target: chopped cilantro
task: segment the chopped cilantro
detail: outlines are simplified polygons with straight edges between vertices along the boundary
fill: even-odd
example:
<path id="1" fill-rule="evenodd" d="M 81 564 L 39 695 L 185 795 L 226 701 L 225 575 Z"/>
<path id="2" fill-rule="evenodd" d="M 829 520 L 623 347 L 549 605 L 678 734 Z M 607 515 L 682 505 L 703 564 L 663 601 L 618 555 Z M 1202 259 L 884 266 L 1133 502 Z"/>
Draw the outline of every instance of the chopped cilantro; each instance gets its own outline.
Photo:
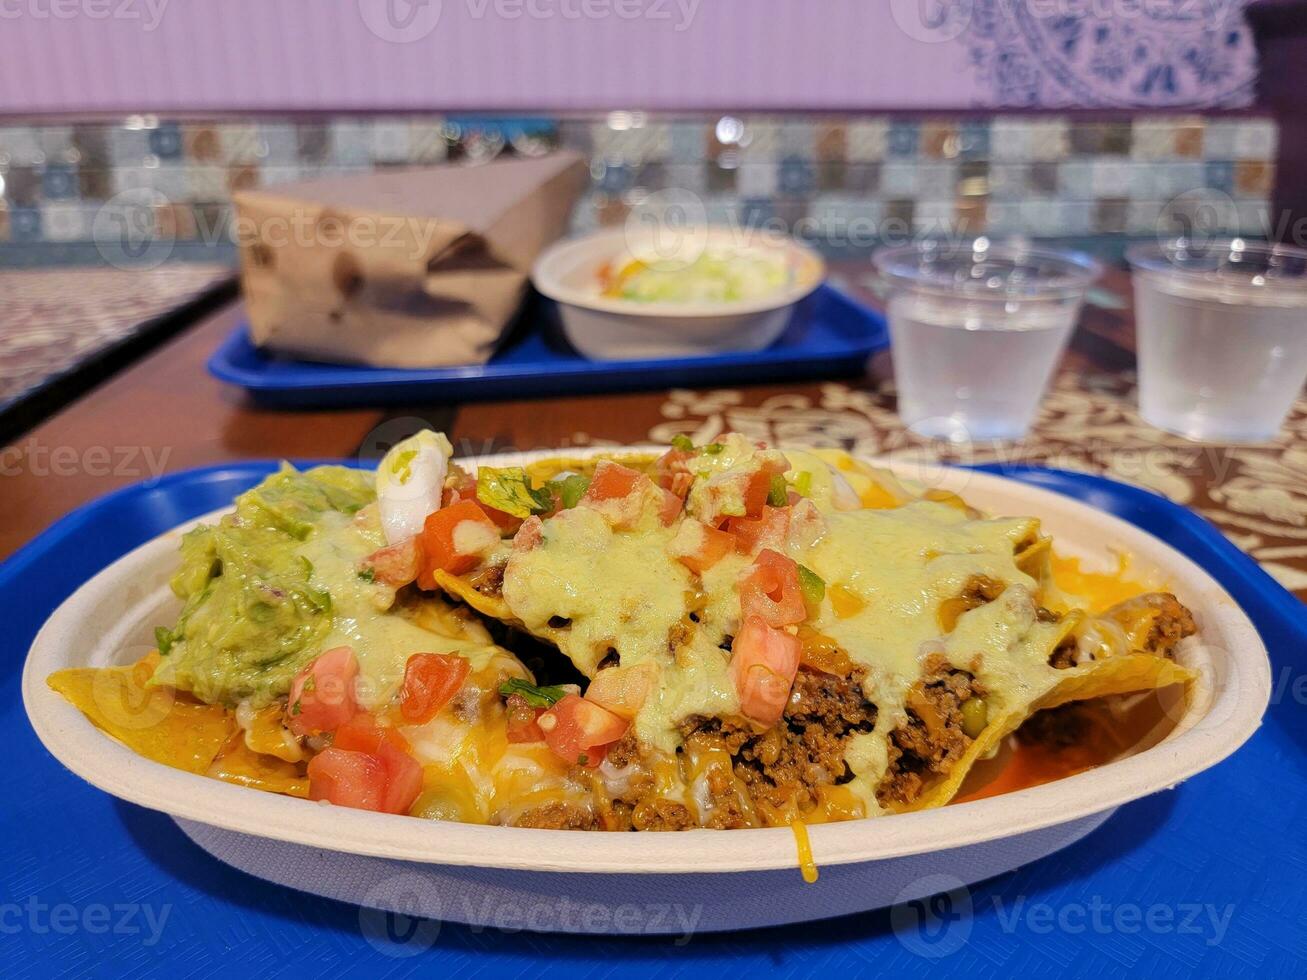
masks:
<path id="1" fill-rule="evenodd" d="M 719 454 L 725 449 L 725 445 L 722 443 L 715 442 L 703 446 L 700 450 L 701 453 L 709 455 L 715 455 Z"/>
<path id="2" fill-rule="evenodd" d="M 500 684 L 499 693 L 503 696 L 507 697 L 515 694 L 522 697 L 531 707 L 540 708 L 550 708 L 569 693 L 563 686 L 537 686 L 519 678 L 515 678 Z"/>
<path id="3" fill-rule="evenodd" d="M 357 574 L 360 579 L 366 582 L 371 583 L 375 582 L 376 577 L 374 568 L 370 566 L 359 570 Z"/>
<path id="4" fill-rule="evenodd" d="M 175 640 L 171 631 L 164 627 L 156 627 L 154 633 L 156 645 L 161 656 L 167 656 Z"/>

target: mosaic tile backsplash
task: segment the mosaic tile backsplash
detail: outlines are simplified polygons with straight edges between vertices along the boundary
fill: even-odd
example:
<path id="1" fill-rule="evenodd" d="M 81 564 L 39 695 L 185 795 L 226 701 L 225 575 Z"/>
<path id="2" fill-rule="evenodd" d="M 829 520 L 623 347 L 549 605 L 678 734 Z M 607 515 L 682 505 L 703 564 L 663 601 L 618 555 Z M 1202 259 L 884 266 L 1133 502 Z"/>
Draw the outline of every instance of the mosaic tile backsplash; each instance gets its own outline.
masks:
<path id="1" fill-rule="evenodd" d="M 1050 115 L 965 117 L 712 115 L 670 119 L 631 111 L 580 118 L 470 116 L 264 117 L 248 121 L 136 117 L 59 125 L 0 125 L 0 243 L 95 243 L 125 201 L 149 200 L 153 236 L 217 247 L 230 243 L 230 193 L 239 189 L 387 167 L 451 161 L 474 163 L 505 154 L 536 155 L 561 145 L 579 150 L 591 160 L 592 187 L 574 218 L 578 229 L 619 222 L 646 194 L 675 187 L 698 196 L 712 221 L 780 221 L 835 249 L 875 244 L 865 233 L 892 224 L 914 234 L 979 233 L 1060 236 L 1153 234 L 1166 208 L 1193 195 L 1215 208 L 1225 230 L 1265 235 L 1278 133 L 1272 120 L 1255 116 L 1139 116 L 1102 120 Z"/>

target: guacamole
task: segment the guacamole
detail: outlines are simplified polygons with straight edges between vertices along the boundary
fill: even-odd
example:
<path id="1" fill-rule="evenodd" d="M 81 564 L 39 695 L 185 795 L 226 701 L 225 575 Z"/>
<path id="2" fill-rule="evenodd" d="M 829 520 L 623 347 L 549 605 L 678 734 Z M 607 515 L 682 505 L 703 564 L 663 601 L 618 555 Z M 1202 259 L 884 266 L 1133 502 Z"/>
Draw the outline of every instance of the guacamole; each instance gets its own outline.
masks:
<path id="1" fill-rule="evenodd" d="M 352 559 L 359 560 L 383 543 L 379 526 L 351 518 L 375 499 L 372 473 L 338 466 L 322 466 L 301 473 L 288 465 L 236 499 L 235 511 L 214 524 L 199 526 L 182 537 L 180 569 L 171 581 L 172 590 L 185 604 L 174 627 L 155 630 L 162 661 L 151 683 L 173 685 L 205 701 L 232 704 L 245 699 L 260 706 L 287 692 L 294 675 L 321 651 L 334 626 L 332 588 L 309 558 L 316 538 L 354 524 Z"/>

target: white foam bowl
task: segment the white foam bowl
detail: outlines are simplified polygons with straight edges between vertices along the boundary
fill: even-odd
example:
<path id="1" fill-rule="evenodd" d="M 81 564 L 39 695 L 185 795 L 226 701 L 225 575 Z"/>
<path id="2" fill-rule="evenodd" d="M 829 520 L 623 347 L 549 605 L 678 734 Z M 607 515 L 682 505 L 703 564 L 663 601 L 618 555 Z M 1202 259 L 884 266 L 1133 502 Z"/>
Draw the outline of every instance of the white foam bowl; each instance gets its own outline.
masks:
<path id="1" fill-rule="evenodd" d="M 762 349 L 773 343 L 785 329 L 797 303 L 813 291 L 825 276 L 825 263 L 816 252 L 792 240 L 731 228 L 706 226 L 679 233 L 671 243 L 657 241 L 655 232 L 629 228 L 601 231 L 555 244 L 537 259 L 531 277 L 537 290 L 558 303 L 563 329 L 570 343 L 585 357 L 602 361 L 695 356 Z M 641 303 L 601 295 L 599 273 L 606 264 L 618 269 L 634 256 L 656 255 L 692 261 L 704 249 L 737 250 L 778 255 L 791 271 L 788 285 L 757 299 L 731 302 Z"/>
<path id="2" fill-rule="evenodd" d="M 23 669 L 23 698 L 31 723 L 48 750 L 75 774 L 118 798 L 170 814 L 200 846 L 236 867 L 267 880 L 368 907 L 488 926 L 529 916 L 527 927 L 544 931 L 682 933 L 690 916 L 697 931 L 735 929 L 810 920 L 896 904 L 992 876 L 1050 853 L 1086 835 L 1123 803 L 1166 789 L 1226 758 L 1256 730 L 1269 698 L 1271 670 L 1254 626 L 1225 591 L 1201 568 L 1155 537 L 1078 501 L 993 475 L 910 464 L 892 467 L 907 476 L 960 493 L 988 513 L 1039 516 L 1062 550 L 1109 568 L 1123 550 L 1139 572 L 1157 572 L 1197 617 L 1201 637 L 1183 644 L 1177 659 L 1201 673 L 1187 699 L 1174 705 L 1175 726 L 1162 741 L 1137 754 L 1061 780 L 997 797 L 916 813 L 810 827 L 811 846 L 821 879 L 807 886 L 798 873 L 794 839 L 789 829 L 639 833 L 586 833 L 445 823 L 345 809 L 269 794 L 182 772 L 142 758 L 103 733 L 45 683 L 50 674 L 61 668 L 130 662 L 151 647 L 153 626 L 173 621 L 179 605 L 166 586 L 176 564 L 179 535 L 190 523 L 141 546 L 96 575 L 59 607 L 37 635 Z M 487 456 L 489 465 L 514 465 L 551 453 Z"/>

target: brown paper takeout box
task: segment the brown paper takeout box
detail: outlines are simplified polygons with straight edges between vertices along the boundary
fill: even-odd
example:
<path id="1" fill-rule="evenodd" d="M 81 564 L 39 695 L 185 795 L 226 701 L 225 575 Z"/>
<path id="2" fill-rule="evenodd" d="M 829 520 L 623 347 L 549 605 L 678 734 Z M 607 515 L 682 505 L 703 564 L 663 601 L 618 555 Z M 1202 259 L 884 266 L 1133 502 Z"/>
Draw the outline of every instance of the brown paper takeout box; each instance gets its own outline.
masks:
<path id="1" fill-rule="evenodd" d="M 503 160 L 477 166 L 451 165 L 391 171 L 283 185 L 235 194 L 243 287 L 253 341 L 258 346 L 316 360 L 406 368 L 485 363 L 524 297 L 530 267 L 540 251 L 563 234 L 588 175 L 580 155 L 563 152 L 540 158 Z"/>

